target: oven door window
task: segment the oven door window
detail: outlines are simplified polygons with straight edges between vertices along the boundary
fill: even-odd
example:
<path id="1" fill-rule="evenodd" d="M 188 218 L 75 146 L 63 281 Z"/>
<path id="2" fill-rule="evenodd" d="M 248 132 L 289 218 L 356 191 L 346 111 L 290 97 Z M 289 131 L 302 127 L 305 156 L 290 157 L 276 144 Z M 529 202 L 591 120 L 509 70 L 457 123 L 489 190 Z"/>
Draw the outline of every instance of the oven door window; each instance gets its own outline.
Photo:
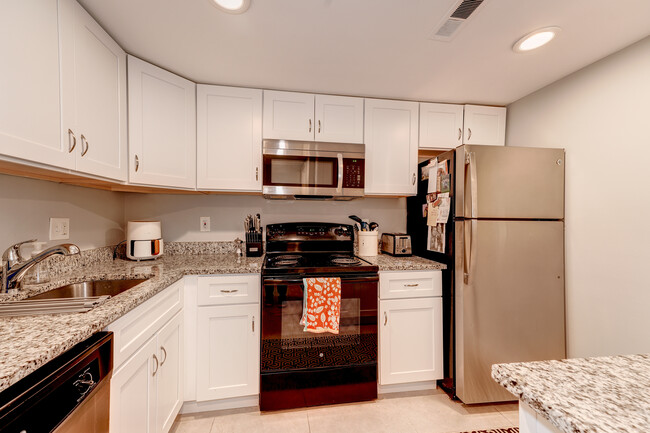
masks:
<path id="1" fill-rule="evenodd" d="M 338 162 L 336 158 L 314 157 L 276 156 L 264 156 L 264 165 L 265 185 L 323 187 L 336 187 L 338 176 Z"/>
<path id="2" fill-rule="evenodd" d="M 377 285 L 376 277 L 367 282 L 342 280 L 340 325 L 339 334 L 306 332 L 300 322 L 303 306 L 303 282 L 271 283 L 264 282 L 262 321 L 262 371 L 326 367 L 341 365 L 375 363 L 377 354 L 377 309 L 376 302 Z"/>

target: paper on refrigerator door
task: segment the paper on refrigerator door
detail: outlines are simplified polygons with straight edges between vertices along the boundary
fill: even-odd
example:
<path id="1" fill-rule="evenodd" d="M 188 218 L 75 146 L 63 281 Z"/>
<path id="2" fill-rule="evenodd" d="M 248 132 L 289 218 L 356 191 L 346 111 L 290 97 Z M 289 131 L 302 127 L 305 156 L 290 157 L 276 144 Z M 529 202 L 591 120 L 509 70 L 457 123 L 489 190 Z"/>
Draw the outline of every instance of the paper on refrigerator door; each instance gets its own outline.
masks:
<path id="1" fill-rule="evenodd" d="M 438 208 L 433 205 L 435 204 L 430 202 L 427 206 L 428 206 L 427 217 L 427 225 L 430 226 L 434 226 L 437 224 L 438 218 Z"/>
<path id="2" fill-rule="evenodd" d="M 437 192 L 437 162 L 429 165 L 429 173 L 428 184 L 427 193 L 433 193 Z"/>
<path id="3" fill-rule="evenodd" d="M 436 201 L 432 204 L 437 208 L 436 223 L 440 224 L 444 224 L 448 222 L 450 211 L 450 200 L 449 193 L 442 193 L 438 195 Z"/>
<path id="4" fill-rule="evenodd" d="M 430 251 L 445 253 L 446 244 L 445 239 L 446 224 L 436 224 L 436 225 L 428 227 L 428 231 L 427 248 Z"/>

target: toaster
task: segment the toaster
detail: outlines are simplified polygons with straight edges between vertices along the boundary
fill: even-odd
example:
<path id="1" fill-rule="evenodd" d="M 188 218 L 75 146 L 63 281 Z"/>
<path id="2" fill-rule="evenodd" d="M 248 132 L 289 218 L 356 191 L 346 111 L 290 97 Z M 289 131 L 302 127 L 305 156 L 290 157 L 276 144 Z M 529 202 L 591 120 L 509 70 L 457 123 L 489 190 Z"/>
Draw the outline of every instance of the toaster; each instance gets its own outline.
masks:
<path id="1" fill-rule="evenodd" d="M 382 233 L 381 252 L 396 256 L 407 256 L 412 255 L 411 240 L 410 235 L 402 233 Z"/>

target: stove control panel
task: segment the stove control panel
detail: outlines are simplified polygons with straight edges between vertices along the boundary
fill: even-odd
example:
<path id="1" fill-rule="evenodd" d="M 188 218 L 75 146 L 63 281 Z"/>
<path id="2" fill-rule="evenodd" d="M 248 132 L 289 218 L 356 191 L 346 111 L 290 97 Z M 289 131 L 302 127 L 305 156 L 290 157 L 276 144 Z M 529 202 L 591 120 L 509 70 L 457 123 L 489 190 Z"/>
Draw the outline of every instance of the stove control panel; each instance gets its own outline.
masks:
<path id="1" fill-rule="evenodd" d="M 267 225 L 267 241 L 277 242 L 301 240 L 319 240 L 342 241 L 351 241 L 353 238 L 353 231 L 352 226 L 343 224 L 325 223 L 286 223 L 282 224 L 271 224 Z"/>

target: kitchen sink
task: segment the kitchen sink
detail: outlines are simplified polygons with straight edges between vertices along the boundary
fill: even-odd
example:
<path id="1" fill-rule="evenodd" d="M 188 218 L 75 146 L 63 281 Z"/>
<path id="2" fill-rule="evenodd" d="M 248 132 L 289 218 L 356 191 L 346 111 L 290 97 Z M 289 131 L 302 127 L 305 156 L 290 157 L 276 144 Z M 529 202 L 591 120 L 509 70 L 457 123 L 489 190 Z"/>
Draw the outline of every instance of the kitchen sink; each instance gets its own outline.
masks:
<path id="1" fill-rule="evenodd" d="M 129 279 L 125 280 L 99 280 L 70 284 L 18 301 L 0 302 L 0 316 L 23 316 L 47 314 L 86 312 L 102 304 L 111 297 L 119 294 L 147 280 L 148 279 Z"/>
<path id="2" fill-rule="evenodd" d="M 123 279 L 121 280 L 97 280 L 71 284 L 56 288 L 40 294 L 27 298 L 27 300 L 50 299 L 75 298 L 106 296 L 115 296 L 147 280 L 148 279 Z"/>

